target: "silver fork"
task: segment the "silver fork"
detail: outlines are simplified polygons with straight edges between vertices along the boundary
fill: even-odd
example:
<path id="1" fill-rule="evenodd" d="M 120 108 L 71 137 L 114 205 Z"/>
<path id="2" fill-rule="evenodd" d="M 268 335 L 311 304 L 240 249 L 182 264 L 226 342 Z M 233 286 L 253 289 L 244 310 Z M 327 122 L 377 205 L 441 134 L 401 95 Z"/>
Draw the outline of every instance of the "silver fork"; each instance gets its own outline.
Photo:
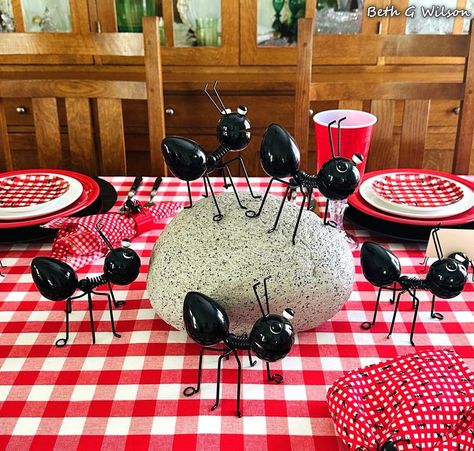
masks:
<path id="1" fill-rule="evenodd" d="M 161 183 L 162 183 L 162 179 L 161 177 L 157 177 L 153 185 L 148 202 L 144 205 L 148 208 L 154 206 L 155 204 L 153 200 L 158 190 Z"/>

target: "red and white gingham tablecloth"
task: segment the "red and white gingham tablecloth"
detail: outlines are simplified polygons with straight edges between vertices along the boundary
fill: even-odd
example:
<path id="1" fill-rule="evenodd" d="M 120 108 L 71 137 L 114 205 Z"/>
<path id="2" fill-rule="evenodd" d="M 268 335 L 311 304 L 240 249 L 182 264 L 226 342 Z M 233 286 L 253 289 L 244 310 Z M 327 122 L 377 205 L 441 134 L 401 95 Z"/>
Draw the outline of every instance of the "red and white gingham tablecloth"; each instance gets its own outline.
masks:
<path id="1" fill-rule="evenodd" d="M 64 302 L 52 302 L 41 297 L 32 283 L 30 264 L 33 257 L 50 253 L 51 243 L 0 245 L 0 258 L 3 262 L 5 278 L 0 278 L 0 449 L 15 450 L 38 449 L 97 449 L 212 450 L 338 450 L 340 446 L 326 403 L 326 390 L 343 372 L 414 351 L 448 348 L 453 349 L 474 369 L 474 347 L 473 283 L 469 283 L 462 295 L 453 300 L 437 300 L 437 310 L 445 315 L 443 322 L 429 317 L 429 295 L 420 292 L 421 303 L 415 338 L 416 348 L 409 344 L 409 334 L 412 318 L 411 302 L 406 297 L 402 302 L 392 338 L 386 339 L 393 311 L 388 292 L 383 295 L 377 324 L 370 332 L 360 329 L 360 323 L 371 319 L 377 290 L 363 279 L 359 262 L 359 251 L 355 251 L 356 276 L 353 292 L 342 310 L 329 321 L 310 331 L 299 333 L 290 355 L 282 361 L 272 365 L 272 369 L 282 371 L 284 383 L 280 385 L 265 381 L 264 367 L 260 362 L 253 368 L 248 367 L 248 360 L 244 359 L 242 394 L 243 419 L 235 418 L 235 405 L 237 373 L 233 359 L 224 363 L 221 403 L 217 411 L 209 411 L 214 399 L 217 356 L 205 356 L 201 393 L 186 399 L 181 391 L 196 382 L 199 348 L 184 332 L 174 330 L 154 314 L 146 292 L 146 277 L 152 248 L 165 224 L 160 228 L 136 238 L 132 246 L 142 258 L 142 270 L 137 280 L 128 287 L 114 287 L 117 298 L 126 300 L 125 306 L 114 311 L 116 326 L 123 338 L 113 338 L 105 300 L 94 300 L 97 344 L 92 346 L 86 300 L 74 301 L 70 342 L 63 348 L 54 347 L 54 341 L 64 335 Z M 417 244 L 378 240 L 399 256 L 405 274 L 423 276 L 423 247 Z M 158 192 L 157 201 L 187 201 L 186 183 L 166 177 Z M 125 198 L 133 178 L 108 178 L 118 190 L 118 207 Z M 102 260 L 78 272 L 80 277 L 101 274 Z M 146 178 L 139 192 L 139 199 L 146 201 L 154 178 Z M 268 179 L 254 178 L 251 185 L 264 192 Z M 360 240 L 373 239 L 367 231 L 353 230 Z M 204 192 L 201 182 L 193 182 L 194 196 Z M 283 187 L 275 182 L 273 194 L 283 193 Z M 214 185 L 217 192 L 222 191 L 222 180 L 217 180 Z M 238 189 L 245 189 L 244 179 L 238 179 Z"/>

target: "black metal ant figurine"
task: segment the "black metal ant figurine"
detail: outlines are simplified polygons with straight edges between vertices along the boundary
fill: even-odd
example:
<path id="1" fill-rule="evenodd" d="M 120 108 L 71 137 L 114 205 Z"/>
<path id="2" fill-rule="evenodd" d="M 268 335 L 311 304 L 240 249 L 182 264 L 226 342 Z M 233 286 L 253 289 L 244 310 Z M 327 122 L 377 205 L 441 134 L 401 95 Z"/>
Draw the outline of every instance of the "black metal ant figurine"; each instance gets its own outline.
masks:
<path id="1" fill-rule="evenodd" d="M 399 443 L 404 442 L 410 443 L 410 439 L 408 438 L 404 438 L 406 439 L 399 439 L 394 442 L 391 438 L 386 441 L 381 445 L 377 442 L 377 451 L 397 451 L 398 449 L 396 445 Z M 371 448 L 364 446 L 359 445 L 355 449 L 355 451 L 370 451 Z"/>
<path id="2" fill-rule="evenodd" d="M 434 312 L 435 298 L 450 299 L 458 295 L 463 291 L 467 278 L 467 270 L 463 262 L 453 258 L 443 258 L 436 228 L 433 233 L 438 260 L 432 264 L 425 279 L 401 275 L 401 267 L 398 258 L 391 252 L 378 244 L 371 242 L 364 242 L 361 249 L 361 264 L 364 277 L 373 285 L 379 288 L 372 322 L 364 322 L 360 326 L 367 331 L 375 325 L 381 292 L 384 288 L 393 290 L 392 304 L 395 300 L 395 293 L 399 292 L 396 300 L 394 312 L 388 337 L 392 334 L 400 299 L 403 293 L 408 292 L 412 298 L 412 306 L 415 310 L 410 335 L 410 343 L 414 345 L 413 338 L 417 315 L 420 301 L 416 295 L 416 291 L 420 289 L 428 290 L 432 293 L 431 312 L 431 317 L 441 320 L 445 317 L 441 314 Z"/>
<path id="3" fill-rule="evenodd" d="M 276 180 L 286 185 L 286 190 L 273 226 L 269 232 L 276 230 L 285 201 L 291 197 L 291 193 L 299 188 L 303 198 L 300 208 L 292 239 L 294 245 L 295 239 L 304 207 L 307 199 L 307 209 L 310 209 L 313 190 L 318 189 L 328 200 L 340 200 L 345 199 L 351 195 L 357 187 L 360 179 L 360 175 L 356 165 L 363 161 L 362 155 L 356 153 L 351 160 L 340 156 L 340 126 L 345 117 L 338 121 L 334 121 L 328 124 L 329 137 L 331 148 L 332 158 L 325 163 L 316 175 L 310 175 L 299 169 L 300 161 L 300 151 L 293 137 L 282 127 L 276 124 L 271 124 L 267 129 L 262 140 L 260 151 L 260 156 L 262 168 L 271 178 L 259 209 L 257 212 L 249 210 L 245 212 L 248 217 L 258 217 L 262 211 L 272 183 Z M 335 156 L 331 131 L 331 127 L 337 122 L 338 129 L 338 154 Z M 326 205 L 323 223 L 328 224 L 328 205 Z M 289 182 L 282 179 L 291 175 Z"/>
<path id="4" fill-rule="evenodd" d="M 116 307 L 124 306 L 124 301 L 116 301 L 111 284 L 127 285 L 133 282 L 138 276 L 141 264 L 140 259 L 136 252 L 129 247 L 130 242 L 125 240 L 120 248 L 114 249 L 103 233 L 97 228 L 98 232 L 111 251 L 106 255 L 103 268 L 104 273 L 97 277 L 78 280 L 77 274 L 71 266 L 64 262 L 50 257 L 35 257 L 31 264 L 31 269 L 34 283 L 42 295 L 47 299 L 57 301 L 66 299 L 66 336 L 57 340 L 55 344 L 59 347 L 65 346 L 69 338 L 69 315 L 72 311 L 72 300 L 77 299 L 87 295 L 93 341 L 95 345 L 95 327 L 94 329 L 92 294 L 107 297 L 109 308 L 112 330 L 114 337 L 122 337 L 115 330 L 111 299 Z M 94 290 L 103 285 L 108 285 L 109 293 L 98 292 Z M 78 288 L 82 293 L 77 296 L 72 296 Z"/>
<path id="5" fill-rule="evenodd" d="M 250 365 L 254 366 L 256 362 L 252 360 L 250 350 L 259 358 L 266 361 L 267 376 L 269 380 L 279 384 L 284 380 L 280 374 L 271 375 L 269 363 L 282 359 L 289 353 L 294 342 L 294 330 L 290 321 L 294 316 L 293 310 L 289 308 L 285 309 L 282 316 L 269 313 L 269 307 L 267 281 L 271 277 L 265 277 L 264 282 L 264 290 L 267 314 L 265 312 L 257 291 L 260 282 L 256 283 L 253 288 L 263 316 L 255 322 L 249 336 L 245 333 L 239 336 L 229 333 L 229 319 L 223 307 L 206 295 L 196 292 L 189 292 L 185 298 L 183 308 L 183 317 L 186 330 L 189 336 L 197 343 L 201 345 L 199 361 L 197 387 L 189 386 L 182 392 L 186 396 L 191 396 L 200 391 L 203 354 L 205 350 L 221 353 L 218 360 L 217 375 L 216 400 L 211 410 L 215 410 L 219 406 L 220 394 L 220 371 L 223 358 L 229 359 L 230 354 L 234 354 L 238 368 L 237 405 L 237 416 L 241 417 L 240 401 L 241 363 L 237 353 L 239 349 L 248 351 Z M 224 342 L 222 348 L 212 347 L 220 342 Z"/>
<path id="6" fill-rule="evenodd" d="M 250 193 L 253 198 L 261 198 L 257 195 L 254 195 L 243 159 L 239 156 L 223 163 L 222 159 L 230 152 L 239 152 L 245 149 L 249 144 L 251 137 L 250 123 L 247 116 L 247 108 L 241 104 L 234 113 L 228 108 L 226 108 L 217 90 L 217 80 L 212 88 L 221 106 L 217 104 L 208 92 L 208 84 L 206 84 L 204 91 L 221 116 L 217 125 L 217 137 L 220 145 L 214 152 L 207 154 L 197 142 L 183 137 L 175 136 L 166 137 L 162 142 L 162 151 L 166 162 L 170 170 L 177 178 L 186 181 L 190 203 L 186 208 L 191 208 L 193 204 L 190 186 L 190 182 L 203 176 L 205 189 L 205 197 L 208 197 L 208 186 L 218 213 L 213 217 L 214 221 L 220 221 L 223 217 L 208 176 L 213 170 L 222 169 L 224 174 L 224 186 L 227 188 L 231 185 L 240 207 L 245 209 L 240 200 L 230 172 L 229 165 L 234 162 L 238 161 L 245 176 Z M 230 181 L 230 185 L 226 183 L 226 172 Z"/>

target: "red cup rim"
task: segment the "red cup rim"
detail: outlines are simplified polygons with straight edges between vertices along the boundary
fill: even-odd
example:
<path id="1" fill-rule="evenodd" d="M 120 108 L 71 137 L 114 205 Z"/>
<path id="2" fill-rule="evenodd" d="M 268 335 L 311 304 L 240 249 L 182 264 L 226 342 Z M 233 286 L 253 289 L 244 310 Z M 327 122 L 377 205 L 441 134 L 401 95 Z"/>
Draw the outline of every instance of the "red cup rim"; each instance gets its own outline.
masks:
<path id="1" fill-rule="evenodd" d="M 357 129 L 372 126 L 377 122 L 377 117 L 370 113 L 365 112 L 365 111 L 349 109 L 338 109 L 334 110 L 327 110 L 316 113 L 313 117 L 313 121 L 317 124 L 326 127 L 328 126 L 329 122 L 321 122 L 321 115 L 335 112 L 344 114 L 354 112 L 362 116 L 367 116 L 367 123 L 363 124 L 355 125 L 345 125 L 341 122 L 341 129 Z"/>

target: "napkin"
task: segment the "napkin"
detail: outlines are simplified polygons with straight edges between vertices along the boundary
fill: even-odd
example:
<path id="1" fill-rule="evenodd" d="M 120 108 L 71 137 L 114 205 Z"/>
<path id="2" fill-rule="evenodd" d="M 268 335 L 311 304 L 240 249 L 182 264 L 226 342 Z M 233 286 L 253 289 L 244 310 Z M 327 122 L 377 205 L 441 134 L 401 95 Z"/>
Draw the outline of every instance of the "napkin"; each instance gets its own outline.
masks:
<path id="1" fill-rule="evenodd" d="M 135 237 L 156 227 L 159 222 L 169 217 L 182 208 L 183 204 L 175 202 L 163 202 L 149 208 L 141 208 L 139 213 L 125 215 L 114 213 L 99 214 L 81 217 L 69 217 L 59 218 L 46 223 L 42 227 L 59 229 L 56 237 L 53 243 L 51 257 L 64 261 L 77 270 L 104 256 L 109 249 L 97 231 L 97 225 L 113 247 L 119 247 L 123 239 L 131 240 Z"/>
<path id="2" fill-rule="evenodd" d="M 342 441 L 351 449 L 361 451 L 376 451 L 390 439 L 399 451 L 415 449 L 437 451 L 474 450 L 474 376 L 459 356 L 451 350 L 421 352 L 401 357 L 349 372 L 335 382 L 329 390 L 327 398 L 330 412 Z"/>

